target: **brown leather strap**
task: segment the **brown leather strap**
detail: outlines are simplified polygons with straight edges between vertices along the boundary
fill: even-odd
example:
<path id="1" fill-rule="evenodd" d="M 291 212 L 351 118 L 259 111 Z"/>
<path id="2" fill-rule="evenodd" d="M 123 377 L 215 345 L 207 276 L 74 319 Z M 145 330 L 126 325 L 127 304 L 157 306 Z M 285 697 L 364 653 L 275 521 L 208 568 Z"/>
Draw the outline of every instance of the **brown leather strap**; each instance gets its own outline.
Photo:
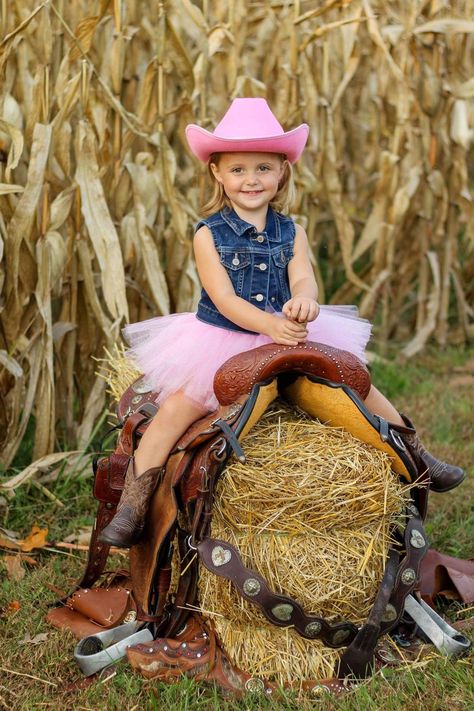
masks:
<path id="1" fill-rule="evenodd" d="M 373 672 L 375 661 L 375 653 L 378 640 L 380 636 L 380 625 L 395 584 L 395 578 L 399 562 L 399 552 L 392 547 L 389 551 L 388 559 L 380 586 L 367 620 L 359 630 L 356 637 L 346 649 L 339 661 L 337 669 L 337 676 L 341 679 L 352 676 L 358 679 L 367 677 Z"/>
<path id="2" fill-rule="evenodd" d="M 109 554 L 110 546 L 103 544 L 98 541 L 98 537 L 103 528 L 111 521 L 116 511 L 116 504 L 100 502 L 98 508 L 94 529 L 92 533 L 89 549 L 87 565 L 82 577 L 77 584 L 77 588 L 84 587 L 82 588 L 91 587 L 103 572 Z"/>
<path id="3" fill-rule="evenodd" d="M 160 630 L 160 635 L 170 637 L 176 634 L 183 626 L 196 602 L 198 577 L 198 559 L 194 551 L 190 551 L 186 543 L 188 535 L 185 531 L 178 529 L 177 535 L 180 559 L 180 575 L 178 581 L 174 602 L 167 611 L 169 613 Z"/>
<path id="4" fill-rule="evenodd" d="M 403 534 L 405 554 L 398 569 L 393 592 L 382 619 L 381 634 L 388 632 L 394 628 L 403 614 L 405 598 L 416 588 L 419 579 L 422 560 L 428 549 L 427 539 L 419 513 L 414 504 L 408 504 L 407 509 L 408 520 Z"/>
<path id="5" fill-rule="evenodd" d="M 125 454 L 132 455 L 136 448 L 136 435 L 138 428 L 146 422 L 150 420 L 150 415 L 138 411 L 129 416 L 124 423 L 117 447 L 117 452 Z"/>
<path id="6" fill-rule="evenodd" d="M 177 442 L 173 451 L 180 451 L 195 448 L 221 432 L 220 428 L 216 423 L 222 420 L 226 422 L 230 425 L 234 424 L 240 415 L 247 397 L 241 397 L 236 401 L 229 405 L 219 407 L 216 411 L 209 414 L 193 423 Z"/>
<path id="7" fill-rule="evenodd" d="M 231 581 L 241 596 L 251 603 L 257 605 L 270 622 L 279 627 L 293 626 L 300 635 L 308 639 L 321 639 L 327 646 L 335 648 L 345 646 L 353 640 L 359 629 L 353 624 L 348 622 L 331 624 L 321 617 L 309 615 L 305 612 L 301 605 L 290 597 L 273 592 L 263 577 L 258 573 L 245 567 L 237 549 L 227 542 L 219 539 L 206 538 L 197 545 L 197 550 L 201 561 L 209 571 Z"/>

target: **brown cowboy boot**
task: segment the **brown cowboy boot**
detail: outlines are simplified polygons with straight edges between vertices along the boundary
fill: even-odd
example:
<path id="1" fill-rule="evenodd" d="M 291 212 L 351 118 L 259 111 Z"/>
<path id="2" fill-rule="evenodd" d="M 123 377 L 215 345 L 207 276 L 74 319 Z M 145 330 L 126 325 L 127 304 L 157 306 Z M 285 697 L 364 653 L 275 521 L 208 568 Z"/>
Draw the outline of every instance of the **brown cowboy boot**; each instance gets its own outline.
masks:
<path id="1" fill-rule="evenodd" d="M 400 414 L 407 427 L 391 424 L 392 429 L 399 433 L 409 452 L 413 458 L 420 474 L 426 470 L 429 474 L 429 490 L 441 493 L 449 491 L 461 484 L 465 477 L 465 473 L 463 469 L 454 465 L 449 464 L 437 459 L 429 452 L 428 452 L 419 439 L 412 422 L 404 414 Z"/>
<path id="2" fill-rule="evenodd" d="M 125 480 L 125 485 L 114 518 L 101 532 L 98 538 L 99 542 L 118 547 L 127 548 L 138 542 L 143 531 L 149 501 L 165 469 L 163 466 L 149 469 L 139 476 L 135 475 L 134 458 L 133 456 L 129 459 Z"/>

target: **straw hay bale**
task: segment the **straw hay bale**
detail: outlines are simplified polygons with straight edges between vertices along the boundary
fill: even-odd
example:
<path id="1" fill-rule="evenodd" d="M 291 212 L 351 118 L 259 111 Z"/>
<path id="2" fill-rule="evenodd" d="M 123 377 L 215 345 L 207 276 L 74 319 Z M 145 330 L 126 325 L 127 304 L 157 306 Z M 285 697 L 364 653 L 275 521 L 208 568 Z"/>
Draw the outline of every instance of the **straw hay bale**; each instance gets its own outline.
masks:
<path id="1" fill-rule="evenodd" d="M 358 624 L 366 619 L 382 577 L 390 538 L 390 527 L 399 516 L 404 498 L 404 488 L 391 470 L 389 456 L 356 440 L 347 432 L 326 426 L 281 402 L 276 402 L 243 441 L 247 464 L 232 461 L 225 471 L 217 490 L 212 526 L 212 536 L 227 540 L 238 548 L 245 564 L 261 573 L 275 591 L 293 596 L 308 612 L 336 621 L 349 620 Z M 282 629 L 271 626 L 257 608 L 239 597 L 229 582 L 202 569 L 199 588 L 201 606 L 212 619 L 219 636 L 234 662 L 251 674 L 269 677 L 281 683 L 309 678 L 321 678 L 330 674 L 340 651 L 325 648 L 320 642 L 305 640 L 289 628 Z"/>
<path id="2" fill-rule="evenodd" d="M 97 373 L 107 384 L 107 391 L 117 403 L 124 393 L 142 374 L 130 359 L 125 357 L 125 348 L 121 345 L 115 344 L 110 351 L 105 349 L 105 357 L 95 359 L 99 364 Z"/>

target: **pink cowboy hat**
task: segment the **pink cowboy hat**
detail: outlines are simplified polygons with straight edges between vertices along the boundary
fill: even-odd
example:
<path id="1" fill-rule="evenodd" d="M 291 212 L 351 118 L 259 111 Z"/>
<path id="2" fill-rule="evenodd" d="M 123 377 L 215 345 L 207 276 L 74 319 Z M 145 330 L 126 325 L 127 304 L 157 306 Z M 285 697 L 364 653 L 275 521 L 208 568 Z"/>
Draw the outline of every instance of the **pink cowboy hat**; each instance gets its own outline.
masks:
<path id="1" fill-rule="evenodd" d="M 302 153 L 308 137 L 309 129 L 308 124 L 302 124 L 296 128 L 285 133 L 282 127 L 270 109 L 265 99 L 261 98 L 236 98 L 218 125 L 212 133 L 194 124 L 189 124 L 185 130 L 187 140 L 192 152 L 200 161 L 207 162 L 211 153 L 226 152 L 268 152 L 285 154 L 291 163 L 296 162 Z"/>

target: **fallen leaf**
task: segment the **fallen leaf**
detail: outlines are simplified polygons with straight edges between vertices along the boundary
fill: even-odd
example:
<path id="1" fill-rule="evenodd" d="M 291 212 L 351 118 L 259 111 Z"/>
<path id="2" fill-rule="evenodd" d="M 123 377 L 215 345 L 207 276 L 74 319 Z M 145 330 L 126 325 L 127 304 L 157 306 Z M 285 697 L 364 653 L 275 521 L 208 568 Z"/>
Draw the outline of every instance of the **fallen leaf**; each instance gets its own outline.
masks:
<path id="1" fill-rule="evenodd" d="M 75 543 L 85 545 L 89 544 L 92 532 L 92 526 L 88 526 L 86 527 L 81 527 L 76 531 L 65 538 L 64 541 L 66 543 Z"/>
<path id="2" fill-rule="evenodd" d="M 35 525 L 31 528 L 31 531 L 25 539 L 18 538 L 16 533 L 0 528 L 0 547 L 16 551 L 29 552 L 37 548 L 42 548 L 48 544 L 46 539 L 48 532 L 48 528 L 42 529 Z"/>
<path id="3" fill-rule="evenodd" d="M 22 541 L 20 543 L 22 552 L 28 552 L 36 548 L 42 548 L 48 544 L 47 541 L 48 528 L 40 529 L 38 526 L 34 525 L 31 530 L 30 534 Z"/>
<path id="4" fill-rule="evenodd" d="M 25 554 L 21 553 L 19 555 L 22 561 L 22 562 L 27 563 L 32 566 L 36 566 L 39 562 L 34 558 Z"/>
<path id="5" fill-rule="evenodd" d="M 19 610 L 20 610 L 21 606 L 18 600 L 12 600 L 7 606 L 7 607 L 2 610 L 2 615 L 16 614 Z"/>
<path id="6" fill-rule="evenodd" d="M 19 645 L 30 644 L 35 645 L 40 644 L 44 642 L 48 639 L 48 633 L 39 633 L 32 638 L 28 632 L 23 639 L 18 643 Z"/>
<path id="7" fill-rule="evenodd" d="M 25 569 L 22 565 L 21 558 L 19 555 L 6 555 L 4 559 L 7 571 L 7 575 L 9 579 L 18 582 L 24 578 L 26 572 Z"/>

